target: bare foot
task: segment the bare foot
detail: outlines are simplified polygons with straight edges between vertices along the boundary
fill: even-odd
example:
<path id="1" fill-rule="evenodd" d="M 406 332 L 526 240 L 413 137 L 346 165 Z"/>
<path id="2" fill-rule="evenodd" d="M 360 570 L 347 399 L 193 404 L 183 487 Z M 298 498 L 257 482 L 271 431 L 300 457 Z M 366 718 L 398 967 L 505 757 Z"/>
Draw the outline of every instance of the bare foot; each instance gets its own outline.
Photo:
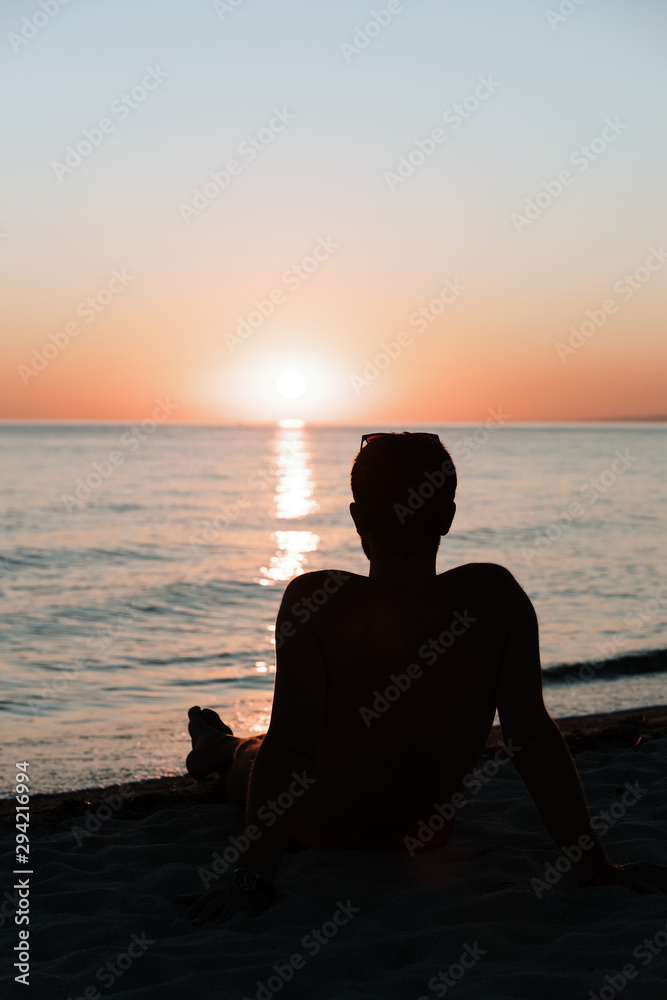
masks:
<path id="1" fill-rule="evenodd" d="M 233 735 L 232 729 L 224 723 L 217 712 L 211 709 L 206 708 L 201 710 L 201 717 L 212 727 L 228 735 Z M 196 706 L 189 712 L 194 712 L 197 708 Z"/>
<path id="2" fill-rule="evenodd" d="M 207 709 L 202 711 L 197 705 L 189 709 L 189 731 L 192 741 L 192 750 L 186 758 L 186 768 L 192 777 L 200 779 L 214 772 L 224 773 L 234 759 L 234 753 L 240 740 L 232 735 L 232 731 L 213 710 Z"/>

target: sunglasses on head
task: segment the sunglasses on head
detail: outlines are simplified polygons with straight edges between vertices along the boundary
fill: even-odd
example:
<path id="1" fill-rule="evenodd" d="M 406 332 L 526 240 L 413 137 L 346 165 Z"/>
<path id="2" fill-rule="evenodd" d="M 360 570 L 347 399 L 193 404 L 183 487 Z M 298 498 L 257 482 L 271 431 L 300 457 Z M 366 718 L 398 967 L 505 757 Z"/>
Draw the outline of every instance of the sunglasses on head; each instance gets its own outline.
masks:
<path id="1" fill-rule="evenodd" d="M 361 440 L 360 450 L 370 441 L 378 438 L 392 436 L 391 432 L 374 432 L 362 435 Z M 436 441 L 440 440 L 438 434 L 427 432 L 414 432 L 414 436 L 419 436 Z"/>

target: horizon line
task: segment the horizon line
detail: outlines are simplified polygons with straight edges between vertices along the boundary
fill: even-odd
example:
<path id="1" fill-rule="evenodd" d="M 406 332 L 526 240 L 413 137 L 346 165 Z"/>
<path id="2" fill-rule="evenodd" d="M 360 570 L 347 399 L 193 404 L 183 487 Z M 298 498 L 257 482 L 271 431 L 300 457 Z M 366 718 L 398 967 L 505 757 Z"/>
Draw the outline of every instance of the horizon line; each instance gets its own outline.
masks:
<path id="1" fill-rule="evenodd" d="M 633 416 L 536 419 L 517 420 L 507 419 L 502 425 L 551 425 L 625 423 L 667 423 L 667 415 L 654 415 L 652 416 Z M 87 425 L 129 425 L 141 423 L 141 419 L 95 418 L 0 417 L 0 424 Z M 274 428 L 280 426 L 282 417 L 274 421 L 255 422 L 243 421 L 222 422 L 201 420 L 185 421 L 170 421 L 164 426 L 176 426 Z M 450 426 L 464 426 L 484 424 L 484 420 L 446 420 L 440 421 L 400 422 L 402 427 Z M 302 426 L 307 427 L 360 429 L 371 423 L 330 423 L 304 420 Z M 390 423 L 373 423 L 373 427 L 384 428 L 396 427 L 399 422 Z"/>

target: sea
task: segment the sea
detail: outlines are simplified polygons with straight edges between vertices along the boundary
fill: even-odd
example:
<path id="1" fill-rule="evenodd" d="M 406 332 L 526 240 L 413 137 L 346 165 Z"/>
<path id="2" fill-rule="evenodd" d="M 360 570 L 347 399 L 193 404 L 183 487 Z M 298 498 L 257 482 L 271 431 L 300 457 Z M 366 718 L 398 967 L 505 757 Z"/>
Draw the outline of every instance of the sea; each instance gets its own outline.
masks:
<path id="1" fill-rule="evenodd" d="M 238 736 L 264 732 L 269 722 L 274 676 L 274 622 L 286 582 L 302 572 L 331 568 L 367 575 L 368 565 L 349 514 L 349 472 L 363 432 L 383 429 L 436 431 L 453 456 L 459 478 L 456 519 L 438 554 L 438 572 L 468 562 L 497 562 L 508 568 L 533 600 L 540 624 L 545 702 L 554 719 L 667 703 L 666 423 L 511 424 L 497 414 L 478 424 L 384 427 L 321 427 L 288 420 L 274 426 L 177 425 L 167 419 L 138 423 L 0 423 L 0 592 L 4 609 L 0 626 L 0 713 L 4 747 L 1 795 L 11 795 L 17 762 L 29 761 L 32 792 L 50 793 L 184 773 L 189 706 L 215 707 Z"/>

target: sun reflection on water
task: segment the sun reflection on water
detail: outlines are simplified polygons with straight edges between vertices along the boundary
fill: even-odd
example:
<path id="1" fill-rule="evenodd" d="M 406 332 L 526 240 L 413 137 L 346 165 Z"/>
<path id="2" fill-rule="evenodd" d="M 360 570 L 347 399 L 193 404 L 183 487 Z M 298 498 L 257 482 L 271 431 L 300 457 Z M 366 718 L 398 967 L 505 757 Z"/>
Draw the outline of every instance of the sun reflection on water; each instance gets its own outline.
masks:
<path id="1" fill-rule="evenodd" d="M 309 461 L 311 457 L 302 428 L 278 426 L 274 443 L 277 479 L 274 496 L 275 517 L 284 520 L 300 519 L 318 510 L 319 506 L 314 497 L 316 483 Z M 275 530 L 270 537 L 277 543 L 277 550 L 268 567 L 260 567 L 261 576 L 258 581 L 262 585 L 269 586 L 281 581 L 286 581 L 304 572 L 307 561 L 307 553 L 316 550 L 320 540 L 318 535 L 310 530 Z"/>

